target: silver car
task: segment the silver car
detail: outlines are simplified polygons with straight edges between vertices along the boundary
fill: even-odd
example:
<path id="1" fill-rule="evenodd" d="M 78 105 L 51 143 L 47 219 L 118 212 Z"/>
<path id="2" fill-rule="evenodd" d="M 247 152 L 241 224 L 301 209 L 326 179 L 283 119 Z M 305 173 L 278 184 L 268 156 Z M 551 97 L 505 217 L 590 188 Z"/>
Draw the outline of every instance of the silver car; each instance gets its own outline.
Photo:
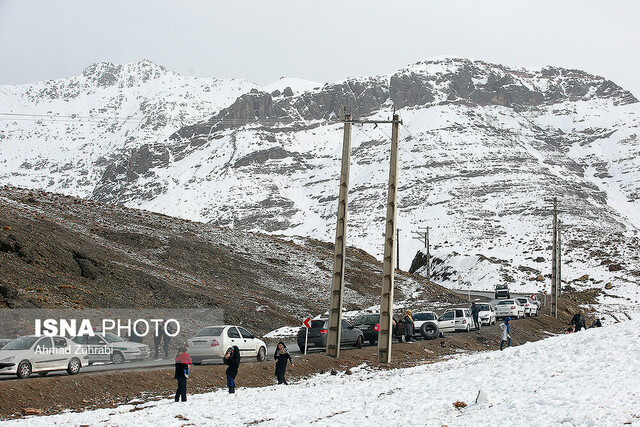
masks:
<path id="1" fill-rule="evenodd" d="M 89 357 L 89 364 L 100 362 L 111 362 L 118 364 L 130 361 L 134 361 L 146 359 L 150 356 L 149 345 L 127 341 L 115 334 L 107 332 L 93 335 L 88 335 L 76 336 L 71 340 L 87 349 L 87 353 Z"/>

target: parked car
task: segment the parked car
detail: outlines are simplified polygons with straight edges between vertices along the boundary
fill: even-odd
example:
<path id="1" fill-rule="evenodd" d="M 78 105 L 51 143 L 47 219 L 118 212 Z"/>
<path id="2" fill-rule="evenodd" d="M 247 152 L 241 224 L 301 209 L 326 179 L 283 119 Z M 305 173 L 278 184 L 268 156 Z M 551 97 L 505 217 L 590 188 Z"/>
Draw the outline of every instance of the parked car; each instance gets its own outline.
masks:
<path id="1" fill-rule="evenodd" d="M 462 331 L 468 331 L 472 328 L 474 324 L 470 310 L 467 308 L 454 308 L 452 309 L 447 309 L 438 319 L 438 325 L 441 332 Z"/>
<path id="2" fill-rule="evenodd" d="M 86 348 L 88 357 L 89 364 L 93 364 L 99 362 L 121 364 L 126 362 L 142 360 L 150 357 L 150 349 L 148 345 L 139 343 L 130 342 L 110 332 L 104 333 L 97 333 L 93 335 L 84 335 L 73 337 L 72 341 Z"/>
<path id="3" fill-rule="evenodd" d="M 530 298 L 526 297 L 519 297 L 515 299 L 524 306 L 525 313 L 525 317 L 537 316 L 537 306 Z"/>
<path id="4" fill-rule="evenodd" d="M 478 308 L 478 316 L 479 320 L 482 325 L 491 325 L 496 323 L 496 318 L 495 311 L 492 305 L 488 303 L 475 303 Z"/>
<path id="5" fill-rule="evenodd" d="M 414 321 L 414 334 L 417 336 L 421 336 L 427 340 L 431 340 L 437 338 L 440 334 L 440 329 L 438 321 L 438 317 L 436 313 L 432 311 L 427 311 L 425 312 L 418 312 L 413 314 L 412 317 Z"/>
<path id="6" fill-rule="evenodd" d="M 254 357 L 261 362 L 265 360 L 266 356 L 267 347 L 264 341 L 258 338 L 241 326 L 229 325 L 220 325 L 216 326 L 208 326 L 198 331 L 194 337 L 187 340 L 186 347 L 194 365 L 200 365 L 204 360 L 217 359 L 221 359 L 229 348 L 236 346 L 239 348 L 241 357 Z"/>
<path id="7" fill-rule="evenodd" d="M 380 314 L 367 314 L 356 317 L 353 322 L 356 328 L 360 329 L 363 332 L 364 340 L 369 342 L 373 346 L 378 340 L 379 330 Z"/>
<path id="8" fill-rule="evenodd" d="M 495 290 L 495 299 L 506 298 L 510 298 L 510 292 L 507 285 L 501 284 L 503 285 L 496 285 Z"/>
<path id="9" fill-rule="evenodd" d="M 321 347 L 326 348 L 328 331 L 328 319 L 317 319 L 311 321 L 311 328 L 308 329 L 308 347 Z M 353 345 L 358 348 L 361 348 L 365 339 L 363 331 L 357 328 L 347 321 L 343 319 L 341 325 L 341 334 L 340 345 Z M 301 352 L 305 352 L 305 340 L 306 328 L 302 327 L 297 334 L 297 343 Z"/>
<path id="10" fill-rule="evenodd" d="M 87 364 L 88 360 L 81 347 L 65 337 L 56 336 L 52 337 L 32 336 L 24 336 L 15 339 L 6 344 L 0 351 L 0 374 L 11 374 L 16 375 L 21 379 L 30 377 L 32 373 L 37 373 L 43 376 L 52 371 L 66 371 L 70 376 L 79 373 L 80 369 Z"/>
<path id="11" fill-rule="evenodd" d="M 496 318 L 499 319 L 504 318 L 508 316 L 512 318 L 518 319 L 524 317 L 524 306 L 516 299 L 507 299 L 499 302 L 496 306 Z"/>

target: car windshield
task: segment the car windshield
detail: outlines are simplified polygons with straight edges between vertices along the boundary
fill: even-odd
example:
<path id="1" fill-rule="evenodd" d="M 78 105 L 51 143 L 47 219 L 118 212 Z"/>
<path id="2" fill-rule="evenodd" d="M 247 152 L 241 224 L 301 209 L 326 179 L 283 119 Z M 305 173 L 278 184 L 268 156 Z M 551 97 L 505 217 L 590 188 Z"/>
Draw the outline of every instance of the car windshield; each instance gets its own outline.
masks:
<path id="1" fill-rule="evenodd" d="M 99 334 L 109 343 L 121 342 L 125 341 L 125 340 L 118 336 L 112 333 L 108 332 L 104 333 L 106 334 Z"/>
<path id="2" fill-rule="evenodd" d="M 520 298 L 516 300 L 523 304 L 526 304 L 528 301 L 527 300 L 523 298 Z"/>
<path id="3" fill-rule="evenodd" d="M 196 337 L 211 336 L 219 336 L 221 335 L 224 328 L 222 327 L 206 327 L 197 332 Z"/>
<path id="4" fill-rule="evenodd" d="M 503 290 L 509 288 L 505 285 L 497 285 L 496 288 L 498 290 Z"/>
<path id="5" fill-rule="evenodd" d="M 480 311 L 490 311 L 490 306 L 487 304 L 477 304 L 479 312 Z"/>
<path id="6" fill-rule="evenodd" d="M 510 300 L 502 300 L 504 301 L 500 301 L 497 305 L 510 305 L 514 304 L 514 301 Z"/>
<path id="7" fill-rule="evenodd" d="M 379 323 L 379 315 L 364 315 L 357 317 L 354 322 L 354 324 L 362 324 Z"/>
<path id="8" fill-rule="evenodd" d="M 3 350 L 25 350 L 30 349 L 39 337 L 19 337 L 10 342 L 1 349 Z"/>
<path id="9" fill-rule="evenodd" d="M 412 316 L 414 321 L 420 321 L 435 320 L 435 315 L 432 313 L 416 313 L 416 314 Z"/>

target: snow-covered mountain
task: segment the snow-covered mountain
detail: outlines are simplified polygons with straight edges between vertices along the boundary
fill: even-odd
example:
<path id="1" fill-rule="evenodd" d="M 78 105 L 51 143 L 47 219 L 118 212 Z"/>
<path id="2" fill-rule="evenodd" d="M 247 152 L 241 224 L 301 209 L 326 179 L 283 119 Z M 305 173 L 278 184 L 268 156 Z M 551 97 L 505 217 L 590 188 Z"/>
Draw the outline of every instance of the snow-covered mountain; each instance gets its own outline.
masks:
<path id="1" fill-rule="evenodd" d="M 541 290 L 544 282 L 535 279 L 550 274 L 551 197 L 558 197 L 563 236 L 563 278 L 574 287 L 614 285 L 613 293 L 638 298 L 640 203 L 640 104 L 632 94 L 604 78 L 581 71 L 550 67 L 535 70 L 515 68 L 454 57 L 419 62 L 390 75 L 356 78 L 325 85 L 289 78 L 261 88 L 247 81 L 182 77 L 148 61 L 120 66 L 96 63 L 78 77 L 18 86 L 0 86 L 0 182 L 118 203 L 213 224 L 294 236 L 299 234 L 332 242 L 335 231 L 344 106 L 355 118 L 390 118 L 394 107 L 403 121 L 400 133 L 399 215 L 401 267 L 407 270 L 421 242 L 410 238 L 419 225 L 431 227 L 434 279 L 446 285 L 490 289 L 503 280 L 523 291 Z M 358 125 L 353 129 L 348 243 L 381 256 L 391 129 L 384 126 Z"/>

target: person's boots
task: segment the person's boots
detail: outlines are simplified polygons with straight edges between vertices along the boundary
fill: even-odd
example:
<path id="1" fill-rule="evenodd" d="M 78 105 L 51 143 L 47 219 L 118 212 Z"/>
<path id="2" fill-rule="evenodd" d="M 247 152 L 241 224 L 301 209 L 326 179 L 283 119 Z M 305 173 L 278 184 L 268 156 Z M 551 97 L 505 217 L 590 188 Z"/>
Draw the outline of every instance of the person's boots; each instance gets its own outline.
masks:
<path id="1" fill-rule="evenodd" d="M 229 387 L 229 393 L 231 394 L 235 393 L 235 387 Z"/>

